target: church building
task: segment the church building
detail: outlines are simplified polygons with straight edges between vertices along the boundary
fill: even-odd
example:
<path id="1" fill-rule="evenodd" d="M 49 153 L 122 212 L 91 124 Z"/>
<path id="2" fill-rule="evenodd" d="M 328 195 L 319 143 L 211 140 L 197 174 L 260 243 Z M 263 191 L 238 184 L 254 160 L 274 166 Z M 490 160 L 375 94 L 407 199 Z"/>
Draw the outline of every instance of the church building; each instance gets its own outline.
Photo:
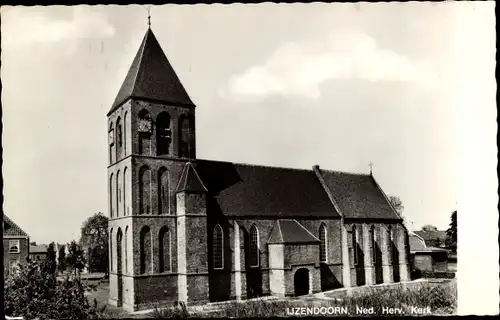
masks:
<path id="1" fill-rule="evenodd" d="M 309 294 L 337 288 L 409 281 L 409 256 L 408 233 L 401 218 L 390 204 L 386 195 L 372 175 L 328 170 L 315 166 L 309 169 L 295 169 L 198 159 L 196 155 L 196 107 L 185 90 L 152 31 L 149 27 L 108 115 L 108 164 L 110 289 L 109 303 L 131 311 L 150 308 L 151 304 L 169 305 L 181 300 L 189 305 L 217 301 L 246 299 L 262 296 L 291 296 Z"/>

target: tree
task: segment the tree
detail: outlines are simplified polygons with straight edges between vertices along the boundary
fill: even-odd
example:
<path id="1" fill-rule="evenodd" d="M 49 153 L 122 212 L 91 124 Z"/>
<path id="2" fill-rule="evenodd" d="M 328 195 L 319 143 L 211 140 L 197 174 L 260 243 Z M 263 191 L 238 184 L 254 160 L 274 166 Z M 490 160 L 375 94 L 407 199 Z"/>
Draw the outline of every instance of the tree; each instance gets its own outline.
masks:
<path id="1" fill-rule="evenodd" d="M 53 242 L 51 243 L 50 243 L 47 249 L 47 262 L 50 268 L 51 271 L 52 269 L 52 273 L 55 273 L 57 269 L 57 267 L 56 256 L 57 256 L 55 248 L 55 243 Z"/>
<path id="2" fill-rule="evenodd" d="M 59 272 L 63 273 L 66 269 L 66 250 L 65 245 L 61 245 L 58 250 L 58 262 L 57 260 L 58 268 Z"/>
<path id="3" fill-rule="evenodd" d="M 85 266 L 86 260 L 85 262 L 84 250 L 82 250 L 80 246 L 73 240 L 68 246 L 68 255 L 66 258 L 66 263 L 74 272 L 75 276 L 77 275 L 77 271 L 81 272 Z"/>
<path id="4" fill-rule="evenodd" d="M 22 317 L 25 319 L 95 319 L 99 316 L 96 307 L 96 300 L 92 306 L 85 295 L 85 291 L 90 288 L 85 287 L 79 279 L 74 279 L 70 281 L 67 277 L 62 281 L 58 281 L 48 261 L 34 261 L 25 266 L 21 266 L 19 272 L 9 277 L 5 283 L 4 288 L 4 310 L 6 315 L 13 317 Z"/>
<path id="5" fill-rule="evenodd" d="M 403 217 L 404 206 L 403 206 L 402 202 L 399 197 L 390 195 L 392 196 L 387 197 L 389 198 L 389 201 L 392 206 L 401 217 Z"/>
<path id="6" fill-rule="evenodd" d="M 446 232 L 447 237 L 446 241 L 446 245 L 451 249 L 453 253 L 456 253 L 457 247 L 457 210 L 456 210 L 452 212 L 451 217 L 451 221 L 449 227 Z"/>
<path id="7" fill-rule="evenodd" d="M 422 228 L 422 231 L 437 231 L 437 227 L 433 225 L 427 224 L 426 226 L 425 224 Z"/>
<path id="8" fill-rule="evenodd" d="M 109 271 L 108 258 L 108 247 L 109 236 L 108 233 L 108 218 L 103 213 L 99 212 L 85 220 L 81 228 L 81 235 L 79 243 L 81 247 L 87 249 L 87 253 L 89 262 L 89 269 L 97 271 L 105 272 L 107 276 Z"/>

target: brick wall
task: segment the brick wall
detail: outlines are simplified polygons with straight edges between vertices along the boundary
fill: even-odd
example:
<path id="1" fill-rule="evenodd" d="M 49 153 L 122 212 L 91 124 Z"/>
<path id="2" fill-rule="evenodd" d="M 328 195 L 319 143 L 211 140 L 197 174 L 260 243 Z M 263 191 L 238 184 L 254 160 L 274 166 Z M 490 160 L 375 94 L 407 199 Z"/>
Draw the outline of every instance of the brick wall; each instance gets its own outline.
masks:
<path id="1" fill-rule="evenodd" d="M 9 261 L 14 260 L 21 265 L 25 265 L 29 256 L 29 239 L 25 238 L 4 238 L 3 240 L 4 250 L 4 254 L 3 258 L 4 264 L 4 273 L 7 277 L 9 273 Z M 19 248 L 20 253 L 9 253 L 9 240 L 19 240 Z"/>

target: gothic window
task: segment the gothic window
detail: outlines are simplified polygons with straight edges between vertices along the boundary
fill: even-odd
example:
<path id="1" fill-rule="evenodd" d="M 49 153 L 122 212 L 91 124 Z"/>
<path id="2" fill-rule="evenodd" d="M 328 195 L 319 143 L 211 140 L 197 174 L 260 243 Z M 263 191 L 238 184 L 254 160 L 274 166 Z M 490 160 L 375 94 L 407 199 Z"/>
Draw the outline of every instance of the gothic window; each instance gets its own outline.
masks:
<path id="1" fill-rule="evenodd" d="M 171 245 L 170 232 L 167 227 L 163 227 L 160 231 L 159 238 L 159 252 L 160 272 L 164 272 L 171 271 Z"/>
<path id="2" fill-rule="evenodd" d="M 320 262 L 327 262 L 327 229 L 324 223 L 322 223 L 319 229 L 320 250 Z"/>
<path id="3" fill-rule="evenodd" d="M 151 174 L 150 170 L 146 165 L 140 168 L 139 177 L 140 187 L 139 192 L 140 214 L 151 214 Z"/>
<path id="4" fill-rule="evenodd" d="M 121 198 L 121 191 L 122 193 L 121 186 L 121 182 L 122 184 L 121 178 L 121 174 L 119 170 L 118 171 L 116 177 L 116 216 L 118 217 L 120 216 Z"/>
<path id="5" fill-rule="evenodd" d="M 386 234 L 387 240 L 387 247 L 389 260 L 389 264 L 392 264 L 393 256 L 393 240 L 392 227 L 389 225 L 387 228 L 387 236 Z"/>
<path id="6" fill-rule="evenodd" d="M 123 215 L 126 216 L 129 214 L 129 210 L 127 200 L 129 194 L 127 188 L 128 188 L 128 184 L 127 182 L 129 171 L 127 167 L 124 168 L 123 177 L 123 183 L 122 187 L 123 197 L 122 196 L 123 202 Z"/>
<path id="7" fill-rule="evenodd" d="M 114 268 L 113 261 L 113 228 L 111 228 L 109 234 L 109 253 L 110 271 L 113 271 L 113 266 Z"/>
<path id="8" fill-rule="evenodd" d="M 179 157 L 189 157 L 189 141 L 190 125 L 189 120 L 186 116 L 182 115 L 179 119 L 179 133 L 178 137 L 179 141 Z"/>
<path id="9" fill-rule="evenodd" d="M 252 267 L 258 267 L 259 265 L 259 254 L 260 256 L 259 247 L 259 233 L 257 228 L 254 224 L 250 229 L 250 246 L 249 244 L 250 254 L 249 260 L 251 268 Z"/>
<path id="10" fill-rule="evenodd" d="M 116 124 L 116 141 L 117 139 L 116 148 L 116 160 L 120 159 L 122 147 L 123 145 L 123 136 L 121 120 L 118 116 L 118 118 Z"/>
<path id="11" fill-rule="evenodd" d="M 213 259 L 214 269 L 223 269 L 223 232 L 222 227 L 218 224 L 214 227 L 213 234 Z"/>
<path id="12" fill-rule="evenodd" d="M 356 226 L 353 226 L 352 229 L 352 239 L 353 251 L 354 265 L 357 265 L 358 263 L 358 258 L 359 256 L 357 238 L 357 233 Z"/>
<path id="13" fill-rule="evenodd" d="M 123 122 L 123 157 L 126 157 L 127 155 L 127 129 L 128 114 L 129 113 L 125 112 Z"/>
<path id="14" fill-rule="evenodd" d="M 114 214 L 113 206 L 114 192 L 114 185 L 113 172 L 110 177 L 109 191 L 110 207 L 110 218 L 113 218 Z"/>
<path id="15" fill-rule="evenodd" d="M 20 253 L 20 241 L 18 240 L 9 240 L 9 253 Z"/>
<path id="16" fill-rule="evenodd" d="M 113 123 L 110 123 L 110 127 L 108 132 L 109 150 L 109 160 L 110 164 L 114 162 L 113 158 L 113 154 L 114 136 L 114 132 Z"/>
<path id="17" fill-rule="evenodd" d="M 372 261 L 375 263 L 377 263 L 377 252 L 376 247 L 375 230 L 375 226 L 372 225 L 370 228 L 369 237 L 370 235 L 370 241 L 372 249 Z"/>
<path id="18" fill-rule="evenodd" d="M 156 122 L 157 147 L 157 155 L 169 155 L 169 150 L 171 139 L 171 131 L 170 126 L 171 120 L 169 115 L 167 112 L 163 112 L 158 115 Z"/>
<path id="19" fill-rule="evenodd" d="M 128 252 L 127 248 L 128 242 L 127 243 L 128 233 L 128 226 L 125 228 L 124 239 L 123 249 L 124 253 L 124 266 L 125 274 L 129 273 L 128 272 Z"/>
<path id="20" fill-rule="evenodd" d="M 140 236 L 140 273 L 143 274 L 150 273 L 152 270 L 152 261 L 151 236 L 151 232 L 149 226 L 145 226 L 141 229 Z"/>
<path id="21" fill-rule="evenodd" d="M 120 228 L 118 228 L 116 238 L 117 243 L 116 241 L 117 255 L 116 253 L 117 259 L 117 273 L 120 274 L 122 273 L 122 232 Z"/>
<path id="22" fill-rule="evenodd" d="M 164 168 L 162 166 L 158 172 L 158 201 L 159 211 L 158 209 L 159 214 L 165 214 L 169 213 L 169 199 L 170 191 L 169 180 L 169 176 L 168 171 Z"/>
<path id="23" fill-rule="evenodd" d="M 151 155 L 151 143 L 152 127 L 151 122 L 152 124 L 150 114 L 144 109 L 139 112 L 138 116 L 139 120 L 138 122 L 139 142 L 139 148 L 138 152 L 142 155 Z"/>

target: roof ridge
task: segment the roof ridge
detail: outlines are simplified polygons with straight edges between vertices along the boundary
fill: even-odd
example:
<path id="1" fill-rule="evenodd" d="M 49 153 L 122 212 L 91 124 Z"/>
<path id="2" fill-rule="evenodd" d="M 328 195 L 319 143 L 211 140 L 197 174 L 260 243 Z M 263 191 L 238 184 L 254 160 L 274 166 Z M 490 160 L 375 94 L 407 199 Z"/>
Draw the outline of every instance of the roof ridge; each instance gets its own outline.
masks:
<path id="1" fill-rule="evenodd" d="M 130 97 L 129 98 L 133 97 L 135 89 L 136 89 L 137 82 L 137 78 L 140 70 L 143 66 L 143 57 L 147 39 L 149 33 L 151 29 L 149 27 L 145 35 L 144 36 L 143 40 L 141 43 L 140 53 L 139 58 L 139 65 L 136 71 L 133 81 L 133 85 L 130 93 Z M 133 63 L 134 62 L 132 62 L 131 67 Z M 126 101 L 128 98 L 125 99 L 125 100 Z"/>
<path id="2" fill-rule="evenodd" d="M 11 226 L 11 229 L 15 229 L 17 228 L 20 232 L 22 234 L 18 236 L 22 236 L 29 237 L 28 233 L 27 233 L 21 228 L 10 218 L 4 213 L 3 216 L 3 220 L 7 220 L 7 224 L 8 222 Z M 5 233 L 4 234 L 5 236 Z"/>
<path id="3" fill-rule="evenodd" d="M 369 176 L 373 179 L 372 180 L 379 191 L 383 196 L 384 198 L 398 218 L 404 221 L 401 215 L 398 213 L 389 200 L 389 199 L 378 183 L 373 175 L 371 175 Z M 408 230 L 404 224 L 405 223 L 401 223 L 401 224 L 406 231 L 408 232 Z"/>
<path id="4" fill-rule="evenodd" d="M 340 207 L 336 201 L 334 197 L 332 192 L 328 186 L 320 170 L 322 170 L 320 168 L 315 166 L 313 169 L 315 175 L 319 181 L 320 184 L 327 195 L 334 208 L 340 216 L 342 220 L 343 218 L 344 220 L 344 215 L 340 209 Z"/>

